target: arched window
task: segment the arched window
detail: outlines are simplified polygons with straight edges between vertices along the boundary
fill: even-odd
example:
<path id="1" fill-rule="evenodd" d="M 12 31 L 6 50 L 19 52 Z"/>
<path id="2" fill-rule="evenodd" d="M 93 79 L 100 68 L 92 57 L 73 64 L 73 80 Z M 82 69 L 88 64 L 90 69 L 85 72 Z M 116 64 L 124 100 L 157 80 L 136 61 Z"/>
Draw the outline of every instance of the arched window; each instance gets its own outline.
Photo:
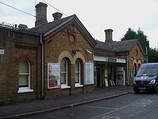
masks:
<path id="1" fill-rule="evenodd" d="M 141 65 L 141 64 L 139 62 L 138 67 L 139 69 Z"/>
<path id="2" fill-rule="evenodd" d="M 75 87 L 81 86 L 81 63 L 79 59 L 77 59 L 75 63 Z"/>
<path id="3" fill-rule="evenodd" d="M 137 67 L 135 62 L 134 64 L 134 76 L 135 78 L 137 71 Z"/>
<path id="4" fill-rule="evenodd" d="M 26 60 L 22 60 L 19 64 L 19 92 L 18 90 L 19 93 L 24 92 L 34 91 L 32 89 L 31 91 L 30 84 L 30 63 Z"/>
<path id="5" fill-rule="evenodd" d="M 75 83 L 80 83 L 80 61 L 78 60 L 76 60 L 75 65 Z"/>
<path id="6" fill-rule="evenodd" d="M 61 80 L 60 78 L 61 84 L 61 88 L 67 88 L 68 86 L 68 63 L 66 58 L 63 58 L 61 62 L 61 78 L 60 76 Z"/>

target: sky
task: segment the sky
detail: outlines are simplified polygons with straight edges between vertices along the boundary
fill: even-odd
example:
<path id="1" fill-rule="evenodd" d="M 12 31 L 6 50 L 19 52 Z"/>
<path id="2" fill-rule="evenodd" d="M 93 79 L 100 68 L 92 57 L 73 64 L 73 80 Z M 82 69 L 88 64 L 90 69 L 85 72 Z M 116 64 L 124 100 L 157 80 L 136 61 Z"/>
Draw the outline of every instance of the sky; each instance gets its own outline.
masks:
<path id="1" fill-rule="evenodd" d="M 120 41 L 127 31 L 129 27 L 130 28 L 137 32 L 138 29 L 142 30 L 145 36 L 146 34 L 147 38 L 147 39 L 151 48 L 158 48 L 158 0 L 0 0 L 0 12 L 1 10 L 0 19 L 0 23 L 5 22 L 11 24 L 25 24 L 30 28 L 34 27 L 35 25 L 35 5 L 39 3 L 40 2 L 45 2 L 48 4 L 47 11 L 47 21 L 49 22 L 53 21 L 52 13 L 59 12 L 63 13 L 63 14 L 62 18 L 75 14 L 86 28 L 93 38 L 100 41 L 105 41 L 105 34 L 104 30 L 107 29 L 112 29 L 113 31 L 113 41 Z M 6 6 L 8 5 L 13 6 L 12 7 Z M 7 4 L 7 5 L 1 4 L 3 3 Z M 16 8 L 16 9 L 11 8 L 13 7 Z M 28 13 L 30 14 L 25 14 Z"/>

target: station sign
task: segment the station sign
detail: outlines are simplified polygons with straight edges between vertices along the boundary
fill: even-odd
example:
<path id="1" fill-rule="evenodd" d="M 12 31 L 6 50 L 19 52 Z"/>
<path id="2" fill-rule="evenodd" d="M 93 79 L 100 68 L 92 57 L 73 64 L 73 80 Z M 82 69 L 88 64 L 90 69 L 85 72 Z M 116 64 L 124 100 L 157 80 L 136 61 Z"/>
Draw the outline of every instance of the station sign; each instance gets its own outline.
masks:
<path id="1" fill-rule="evenodd" d="M 118 59 L 112 58 L 108 58 L 108 62 L 116 62 L 117 60 Z"/>

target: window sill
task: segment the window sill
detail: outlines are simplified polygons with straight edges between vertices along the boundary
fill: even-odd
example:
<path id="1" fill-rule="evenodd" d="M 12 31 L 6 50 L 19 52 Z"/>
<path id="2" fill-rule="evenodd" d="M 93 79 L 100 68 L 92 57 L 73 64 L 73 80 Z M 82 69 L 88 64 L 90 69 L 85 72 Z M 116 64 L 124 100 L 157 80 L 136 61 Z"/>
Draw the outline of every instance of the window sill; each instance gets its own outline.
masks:
<path id="1" fill-rule="evenodd" d="M 18 93 L 22 93 L 33 92 L 33 89 L 25 88 L 19 88 Z"/>
<path id="2" fill-rule="evenodd" d="M 61 85 L 61 89 L 71 88 L 70 87 L 70 86 L 65 85 Z"/>
<path id="3" fill-rule="evenodd" d="M 75 87 L 83 87 L 83 85 L 77 84 L 75 84 Z"/>

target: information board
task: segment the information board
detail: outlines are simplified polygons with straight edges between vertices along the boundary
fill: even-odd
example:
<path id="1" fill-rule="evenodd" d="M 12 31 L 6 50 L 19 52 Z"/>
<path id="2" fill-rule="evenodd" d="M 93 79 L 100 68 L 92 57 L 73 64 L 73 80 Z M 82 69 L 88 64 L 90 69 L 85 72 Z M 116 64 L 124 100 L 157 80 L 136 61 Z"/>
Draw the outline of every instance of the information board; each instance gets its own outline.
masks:
<path id="1" fill-rule="evenodd" d="M 92 62 L 85 62 L 84 65 L 84 84 L 86 85 L 90 84 L 94 84 L 94 63 Z"/>
<path id="2" fill-rule="evenodd" d="M 48 86 L 49 89 L 54 88 L 60 88 L 60 63 L 48 63 L 47 68 L 48 69 L 47 72 L 48 73 L 47 80 L 48 84 L 47 82 Z"/>

